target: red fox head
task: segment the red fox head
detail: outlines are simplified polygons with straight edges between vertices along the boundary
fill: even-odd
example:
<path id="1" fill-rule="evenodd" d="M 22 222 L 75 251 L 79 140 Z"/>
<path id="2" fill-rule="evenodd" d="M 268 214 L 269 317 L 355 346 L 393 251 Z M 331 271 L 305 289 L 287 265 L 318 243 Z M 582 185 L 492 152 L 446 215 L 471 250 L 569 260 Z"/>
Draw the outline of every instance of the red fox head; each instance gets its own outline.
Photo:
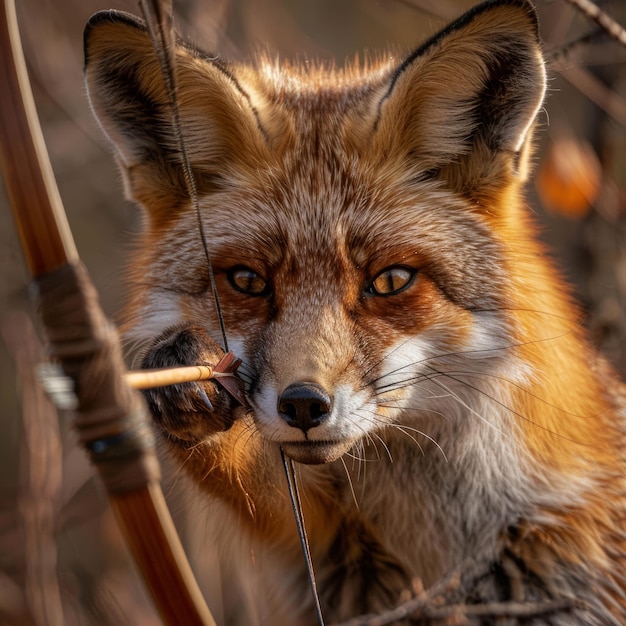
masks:
<path id="1" fill-rule="evenodd" d="M 149 340 L 173 324 L 188 320 L 204 326 L 217 342 L 220 337 L 199 228 L 207 238 L 230 347 L 248 366 L 250 399 L 257 426 L 267 439 L 280 443 L 289 455 L 304 462 L 326 462 L 396 426 L 423 430 L 423 420 L 439 420 L 441 429 L 462 410 L 479 411 L 467 381 L 477 376 L 506 377 L 511 386 L 524 379 L 528 367 L 518 349 L 529 331 L 513 311 L 521 307 L 514 294 L 524 290 L 524 270 L 516 270 L 518 251 L 528 237 L 517 193 L 525 180 L 531 131 L 544 97 L 545 75 L 534 10 L 526 0 L 491 0 L 479 6 L 406 57 L 338 70 L 295 66 L 261 59 L 256 66 L 230 65 L 180 43 L 176 51 L 180 119 L 198 193 L 201 225 L 188 196 L 168 101 L 150 39 L 140 20 L 115 11 L 93 17 L 86 34 L 86 75 L 91 104 L 116 153 L 129 196 L 145 209 L 145 225 L 132 268 L 129 336 Z M 456 409 L 441 419 L 444 398 L 452 398 Z"/>

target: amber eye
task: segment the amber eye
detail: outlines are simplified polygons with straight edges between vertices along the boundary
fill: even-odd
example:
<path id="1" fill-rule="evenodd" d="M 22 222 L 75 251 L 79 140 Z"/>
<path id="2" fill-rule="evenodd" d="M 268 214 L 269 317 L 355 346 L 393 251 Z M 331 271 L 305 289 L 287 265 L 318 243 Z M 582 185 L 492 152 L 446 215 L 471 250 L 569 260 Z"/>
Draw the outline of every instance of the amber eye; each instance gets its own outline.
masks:
<path id="1" fill-rule="evenodd" d="M 367 292 L 374 295 L 385 296 L 394 295 L 402 291 L 411 285 L 416 275 L 416 270 L 402 266 L 393 266 L 383 270 L 373 279 L 368 287 Z"/>
<path id="2" fill-rule="evenodd" d="M 260 275 L 249 268 L 245 267 L 235 267 L 228 272 L 227 276 L 232 286 L 238 291 L 251 296 L 262 296 L 267 295 L 269 289 L 266 281 Z"/>

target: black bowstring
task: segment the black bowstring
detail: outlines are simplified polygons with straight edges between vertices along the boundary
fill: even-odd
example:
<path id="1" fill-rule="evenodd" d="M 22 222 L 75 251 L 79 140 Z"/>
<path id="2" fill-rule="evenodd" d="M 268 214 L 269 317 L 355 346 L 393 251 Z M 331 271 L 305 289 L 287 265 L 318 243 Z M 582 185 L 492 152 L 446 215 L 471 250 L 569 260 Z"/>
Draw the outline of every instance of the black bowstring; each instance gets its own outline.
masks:
<path id="1" fill-rule="evenodd" d="M 175 60 L 172 9 L 172 3 L 158 0 L 139 0 L 146 21 L 155 52 L 159 62 L 163 81 L 169 101 L 172 118 L 172 126 L 178 143 L 186 186 L 196 215 L 198 227 L 207 263 L 210 286 L 222 335 L 225 353 L 229 351 L 224 319 L 214 276 L 211 256 L 203 225 L 195 179 L 187 151 L 181 123 L 177 92 L 176 78 L 174 70 Z M 317 589 L 308 539 L 306 531 L 293 460 L 287 460 L 281 447 L 280 451 L 286 476 L 293 512 L 304 557 L 318 621 L 321 626 L 325 626 Z M 166 12 L 162 6 L 166 4 L 170 7 Z"/>
<path id="2" fill-rule="evenodd" d="M 153 0 L 140 0 L 141 7 L 161 70 L 161 74 L 169 101 L 172 119 L 172 125 L 179 148 L 185 182 L 194 210 L 207 264 L 209 283 L 222 336 L 224 352 L 228 352 L 228 342 L 223 314 L 216 285 L 211 256 L 203 225 L 196 183 L 187 151 L 181 124 L 175 70 L 175 40 L 172 13 L 172 2 Z M 168 5 L 168 11 L 163 7 Z"/>
<path id="3" fill-rule="evenodd" d="M 318 593 L 308 539 L 306 531 L 303 513 L 295 472 L 295 462 L 291 459 L 287 459 L 281 447 L 280 452 L 287 480 L 288 488 L 302 550 L 306 564 L 308 577 L 314 601 L 317 618 L 320 626 L 324 626 L 324 620 L 322 612 Z"/>

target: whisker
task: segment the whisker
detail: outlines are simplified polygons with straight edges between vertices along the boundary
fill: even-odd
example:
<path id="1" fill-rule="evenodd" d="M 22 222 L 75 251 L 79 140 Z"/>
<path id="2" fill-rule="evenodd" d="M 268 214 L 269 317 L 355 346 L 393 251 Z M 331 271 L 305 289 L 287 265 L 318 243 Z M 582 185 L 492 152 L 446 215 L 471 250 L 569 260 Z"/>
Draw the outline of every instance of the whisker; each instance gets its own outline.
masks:
<path id="1" fill-rule="evenodd" d="M 372 436 L 379 440 L 386 452 L 390 461 L 390 463 L 393 463 L 393 457 L 390 450 L 388 446 L 384 440 L 379 434 L 374 432 Z"/>
<path id="2" fill-rule="evenodd" d="M 359 504 L 357 499 L 352 480 L 352 478 L 349 472 L 344 459 L 340 456 L 340 460 L 343 467 L 346 475 L 347 481 L 351 494 L 357 510 L 360 510 Z"/>
<path id="3" fill-rule="evenodd" d="M 411 361 L 390 371 L 385 372 L 376 378 L 367 380 L 362 389 L 371 385 L 375 385 L 385 378 L 399 373 L 411 367 L 427 364 L 432 361 L 457 357 L 487 354 L 491 354 L 537 344 L 559 340 L 571 334 L 571 330 L 568 330 L 558 335 L 524 342 L 511 343 L 507 345 L 490 348 L 441 352 L 415 361 Z M 373 366 L 369 368 L 368 373 L 381 364 L 387 358 L 415 337 L 410 337 L 401 343 L 385 355 Z"/>
<path id="4" fill-rule="evenodd" d="M 424 455 L 424 450 L 415 437 L 406 431 L 412 431 L 425 438 L 429 441 L 434 444 L 441 454 L 445 462 L 448 463 L 449 462 L 448 458 L 440 444 L 432 437 L 428 435 L 421 430 L 411 427 L 405 425 L 395 424 L 391 424 L 390 426 L 402 432 L 416 443 Z"/>
<path id="5" fill-rule="evenodd" d="M 506 377 L 497 374 L 486 372 L 478 372 L 470 370 L 452 370 L 450 371 L 442 372 L 441 375 L 448 377 L 478 391 L 484 395 L 488 395 L 483 391 L 470 385 L 464 381 L 456 378 L 458 376 L 464 376 L 480 378 L 488 378 L 496 380 L 500 382 L 506 383 L 518 389 L 534 399 L 544 404 L 549 407 L 561 412 L 567 416 L 585 419 L 598 417 L 598 414 L 590 415 L 585 415 L 571 412 L 546 400 L 535 393 L 529 390 L 519 383 Z"/>
<path id="6" fill-rule="evenodd" d="M 442 375 L 473 390 L 478 392 L 482 395 L 495 403 L 517 417 L 548 433 L 575 444 L 583 446 L 588 446 L 591 445 L 583 441 L 573 439 L 565 436 L 532 420 L 532 419 L 517 411 L 481 389 L 464 381 L 448 375 L 442 372 Z M 443 384 L 439 381 L 434 381 L 438 384 Z"/>
<path id="7" fill-rule="evenodd" d="M 442 381 L 433 379 L 436 384 L 447 390 L 450 394 L 457 402 L 471 413 L 477 417 L 491 428 L 500 434 L 504 437 L 509 438 L 509 436 L 503 431 L 490 422 L 463 400 L 459 395 L 455 393 L 446 385 Z"/>
<path id="8" fill-rule="evenodd" d="M 343 456 L 347 457 L 358 463 L 363 463 L 376 462 L 376 460 L 370 459 L 365 458 L 358 454 L 349 451 L 343 454 Z"/>

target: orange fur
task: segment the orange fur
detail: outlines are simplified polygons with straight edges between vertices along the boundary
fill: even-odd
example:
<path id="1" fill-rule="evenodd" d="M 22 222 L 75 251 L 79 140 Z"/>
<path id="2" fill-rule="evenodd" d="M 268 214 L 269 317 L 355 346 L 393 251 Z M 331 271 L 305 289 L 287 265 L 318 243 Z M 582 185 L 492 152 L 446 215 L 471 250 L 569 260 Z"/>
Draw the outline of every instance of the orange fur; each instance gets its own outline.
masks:
<path id="1" fill-rule="evenodd" d="M 218 361 L 221 340 L 199 228 L 206 234 L 229 342 L 240 358 L 251 410 L 236 409 L 214 383 L 150 392 L 148 397 L 165 450 L 175 462 L 174 474 L 195 502 L 208 502 L 207 527 L 220 542 L 232 587 L 252 590 L 247 602 L 225 598 L 225 622 L 310 625 L 314 620 L 278 448 L 296 461 L 320 595 L 327 621 L 391 608 L 417 577 L 428 587 L 452 570 L 460 570 L 461 586 L 446 593 L 446 603 L 572 599 L 569 611 L 541 614 L 523 623 L 544 626 L 623 624 L 626 620 L 626 440 L 624 391 L 606 363 L 594 353 L 582 331 L 575 305 L 538 241 L 523 198 L 534 124 L 545 92 L 545 73 L 533 8 L 527 0 L 487 0 L 402 60 L 384 57 L 363 67 L 298 66 L 260 58 L 255 66 L 231 65 L 180 44 L 176 51 L 181 123 L 198 192 L 198 219 L 185 184 L 167 102 L 149 39 L 140 20 L 114 11 L 93 17 L 86 32 L 86 77 L 92 107 L 116 153 L 129 195 L 144 208 L 145 224 L 130 267 L 126 333 L 141 345 L 146 366 Z"/>

